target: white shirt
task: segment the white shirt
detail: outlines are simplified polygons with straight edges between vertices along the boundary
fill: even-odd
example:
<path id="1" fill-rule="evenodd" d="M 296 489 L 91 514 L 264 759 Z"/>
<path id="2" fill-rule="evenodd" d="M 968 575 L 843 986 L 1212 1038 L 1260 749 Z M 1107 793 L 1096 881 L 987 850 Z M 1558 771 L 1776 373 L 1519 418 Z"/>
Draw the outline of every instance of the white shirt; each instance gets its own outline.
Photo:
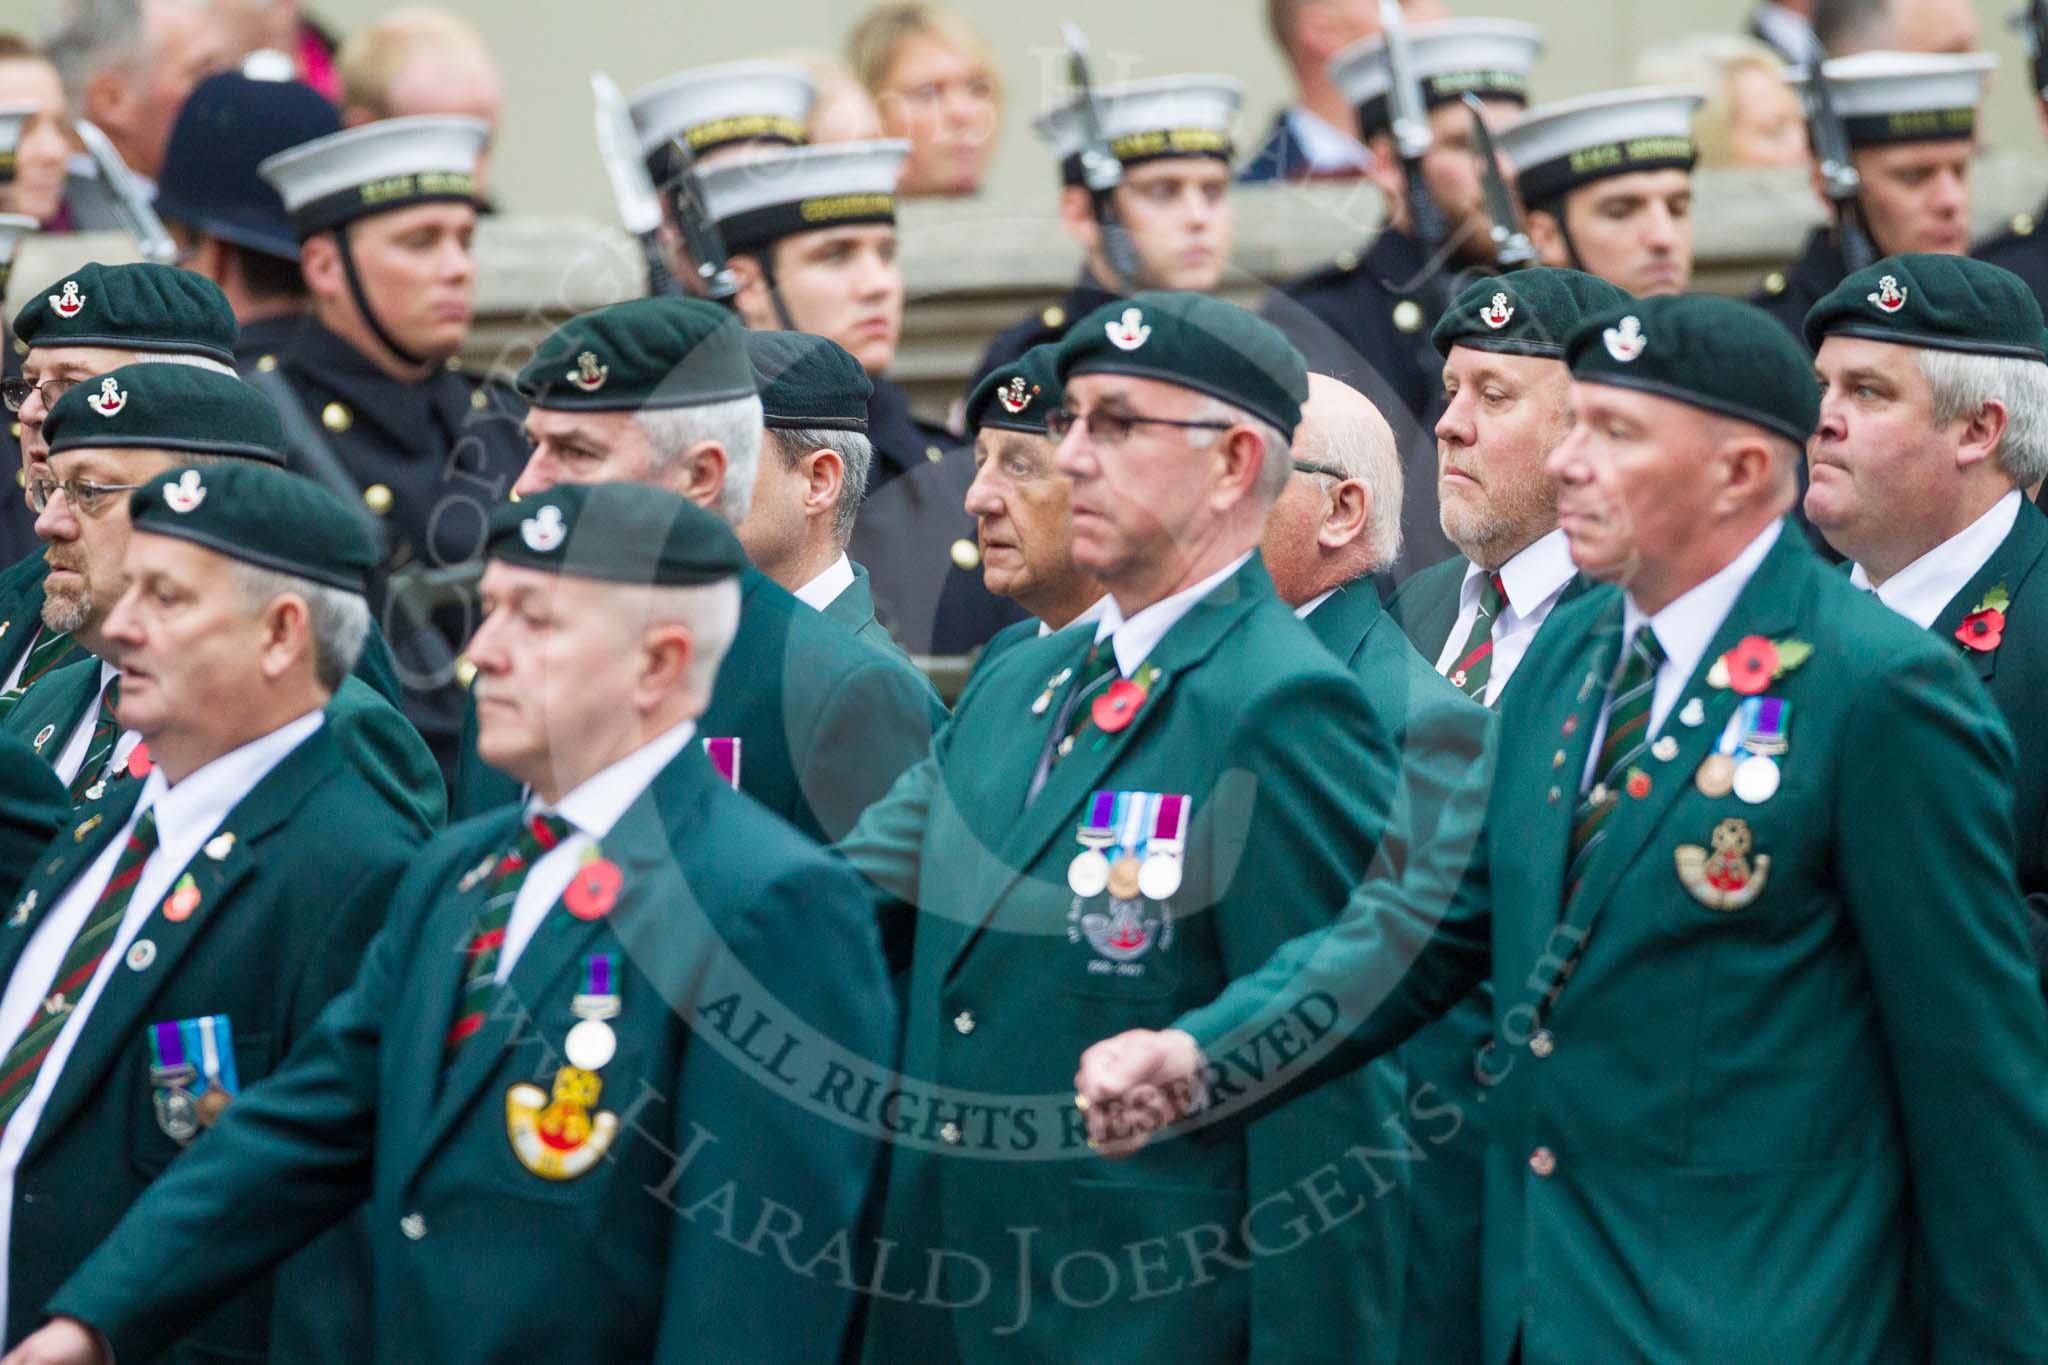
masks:
<path id="1" fill-rule="evenodd" d="M 1112 598 L 1105 596 L 1092 603 L 1064 626 L 1058 629 L 1065 629 L 1098 621 Z M 1041 619 L 1038 623 L 1038 639 L 1055 633 L 1055 628 Z"/>
<path id="2" fill-rule="evenodd" d="M 496 965 L 495 980 L 501 985 L 508 977 L 525 946 L 569 886 L 582 862 L 584 851 L 605 838 L 628 809 L 694 738 L 695 721 L 685 721 L 580 783 L 552 807 L 538 800 L 528 802 L 526 817 L 549 813 L 560 815 L 576 828 L 535 862 L 515 898 Z"/>
<path id="3" fill-rule="evenodd" d="M 1296 106 L 1286 110 L 1286 119 L 1311 171 L 1324 173 L 1354 171 L 1363 172 L 1372 169 L 1373 159 L 1370 150 L 1349 133 L 1336 127 L 1304 107 Z"/>
<path id="4" fill-rule="evenodd" d="M 1318 608 L 1339 590 L 1334 587 L 1317 595 L 1294 609 L 1294 613 L 1298 619 L 1305 620 Z"/>
<path id="5" fill-rule="evenodd" d="M 30 618 L 28 625 L 31 631 L 29 643 L 7 676 L 4 686 L 0 686 L 0 694 L 19 688 L 21 678 L 27 666 L 29 655 L 40 638 L 41 627 L 38 620 Z"/>
<path id="6" fill-rule="evenodd" d="M 1103 611 L 1098 621 L 1095 639 L 1098 644 L 1106 638 L 1111 640 L 1119 671 L 1123 677 L 1129 678 L 1176 623 L 1196 605 L 1241 568 L 1251 557 L 1253 551 L 1247 551 L 1222 569 L 1190 587 L 1139 610 L 1135 615 L 1125 618 L 1113 595 L 1105 598 Z"/>
<path id="7" fill-rule="evenodd" d="M 1879 600 L 1923 629 L 1929 629 L 1946 606 L 1980 570 L 2010 534 L 2019 516 L 2023 494 L 2017 489 L 2009 491 L 1971 525 L 1912 562 L 1874 589 Z M 1873 590 L 1869 576 L 1862 565 L 1851 566 L 1851 583 L 1860 589 Z"/>
<path id="8" fill-rule="evenodd" d="M 822 611 L 846 589 L 857 580 L 849 557 L 843 551 L 830 566 L 795 591 L 793 595 L 815 610 Z"/>
<path id="9" fill-rule="evenodd" d="M 71 735 L 53 766 L 60 781 L 68 786 L 76 777 L 86 758 L 97 719 L 99 705 L 107 686 L 118 674 L 118 670 L 108 663 L 101 662 L 99 688 Z M 125 760 L 128 754 L 141 740 L 139 732 L 123 730 L 116 738 L 116 743 L 107 765 L 112 767 Z"/>
<path id="10" fill-rule="evenodd" d="M 183 871 L 238 803 L 282 760 L 322 726 L 324 714 L 315 710 L 204 765 L 175 786 L 168 786 L 161 767 L 150 772 L 127 823 L 38 923 L 0 997 L 0 1047 L 12 1047 L 51 988 L 61 964 L 111 877 L 133 830 L 145 813 L 154 810 L 159 843 L 142 868 L 117 933 L 59 1032 L 31 1088 L 0 1134 L 0 1322 L 6 1317 L 7 1267 L 16 1170 L 78 1037 L 113 972 L 126 969 L 127 951 Z"/>
<path id="11" fill-rule="evenodd" d="M 1490 706 L 1497 700 L 1541 626 L 1577 572 L 1564 531 L 1557 529 L 1529 544 L 1503 564 L 1499 570 L 1508 598 L 1492 628 L 1493 650 L 1488 681 L 1482 701 Z M 1460 591 L 1460 611 L 1435 665 L 1437 673 L 1448 676 L 1464 652 L 1464 646 L 1477 621 L 1486 570 L 1469 562 Z"/>

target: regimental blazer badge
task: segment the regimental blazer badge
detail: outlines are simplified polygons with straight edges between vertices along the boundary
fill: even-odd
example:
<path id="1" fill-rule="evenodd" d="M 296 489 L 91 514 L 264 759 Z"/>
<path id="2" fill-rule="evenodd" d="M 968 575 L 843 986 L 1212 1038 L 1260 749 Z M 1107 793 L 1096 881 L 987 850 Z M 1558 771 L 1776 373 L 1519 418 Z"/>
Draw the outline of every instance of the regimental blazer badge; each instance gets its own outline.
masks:
<path id="1" fill-rule="evenodd" d="M 1746 820 L 1731 817 L 1718 823 L 1711 836 L 1712 851 L 1689 843 L 1674 850 L 1678 878 L 1695 900 L 1710 909 L 1723 912 L 1740 911 L 1754 902 L 1764 888 L 1770 867 L 1769 855 L 1749 856 L 1753 838 Z"/>

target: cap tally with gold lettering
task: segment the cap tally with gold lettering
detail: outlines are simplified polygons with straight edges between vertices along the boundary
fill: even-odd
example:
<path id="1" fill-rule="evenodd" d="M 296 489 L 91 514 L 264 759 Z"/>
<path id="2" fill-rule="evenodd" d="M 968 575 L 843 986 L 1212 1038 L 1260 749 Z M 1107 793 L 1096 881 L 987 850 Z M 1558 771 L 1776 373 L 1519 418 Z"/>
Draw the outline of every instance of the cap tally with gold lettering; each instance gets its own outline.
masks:
<path id="1" fill-rule="evenodd" d="M 629 96 L 629 111 L 649 170 L 658 185 L 676 174 L 671 140 L 681 140 L 697 158 L 728 147 L 750 144 L 794 146 L 806 143 L 806 123 L 816 98 L 815 84 L 803 67 L 786 62 L 744 61 L 690 69 L 643 86 Z"/>
<path id="2" fill-rule="evenodd" d="M 1426 106 L 1433 109 L 1471 94 L 1482 100 L 1502 100 L 1527 104 L 1530 71 L 1544 47 L 1543 31 L 1530 24 L 1498 19 L 1461 19 L 1412 26 L 1408 31 L 1408 46 Z M 1368 137 L 1391 126 L 1391 72 L 1385 40 L 1376 36 L 1344 47 L 1327 64 L 1328 77 L 1358 113 L 1364 134 Z"/>
<path id="3" fill-rule="evenodd" d="M 1234 157 L 1233 126 L 1243 101 L 1243 84 L 1225 75 L 1185 75 L 1155 78 L 1098 88 L 1093 93 L 1101 133 L 1113 155 L 1126 167 L 1166 157 L 1203 156 L 1229 161 Z M 1078 99 L 1045 111 L 1033 123 L 1034 132 L 1060 156 L 1063 180 L 1068 184 L 1083 184 L 1081 158 L 1086 130 Z"/>
<path id="4" fill-rule="evenodd" d="M 432 115 L 381 120 L 321 137 L 264 159 L 257 172 L 278 191 L 300 241 L 367 216 L 424 203 L 441 202 L 477 203 L 474 169 L 490 133 L 485 122 L 471 117 Z"/>
<path id="5" fill-rule="evenodd" d="M 1988 53 L 1947 54 L 1871 51 L 1827 61 L 1821 67 L 1852 149 L 1922 141 L 1975 139 L 1978 108 L 1997 58 Z M 1786 78 L 1802 93 L 1808 80 L 1807 67 L 1789 68 Z"/>
<path id="6" fill-rule="evenodd" d="M 1665 85 L 1606 92 L 1538 107 L 1494 136 L 1499 151 L 1516 169 L 1521 197 L 1529 207 L 1546 207 L 1580 186 L 1617 175 L 1663 169 L 1691 169 L 1697 157 L 1690 121 L 1705 95 L 1696 88 Z"/>
<path id="7" fill-rule="evenodd" d="M 895 139 L 764 150 L 703 167 L 699 179 L 708 208 L 731 252 L 751 251 L 794 234 L 830 228 L 895 223 L 896 181 L 911 143 Z"/>

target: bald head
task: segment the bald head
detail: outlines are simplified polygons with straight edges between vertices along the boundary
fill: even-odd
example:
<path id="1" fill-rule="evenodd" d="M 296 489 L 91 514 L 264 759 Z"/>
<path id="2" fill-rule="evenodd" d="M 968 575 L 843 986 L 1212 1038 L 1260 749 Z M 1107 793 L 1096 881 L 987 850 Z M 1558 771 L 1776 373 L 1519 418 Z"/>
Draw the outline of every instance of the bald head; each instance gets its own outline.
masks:
<path id="1" fill-rule="evenodd" d="M 1268 520 L 1262 543 L 1263 554 L 1282 599 L 1297 606 L 1339 585 L 1389 566 L 1399 554 L 1402 472 L 1393 431 L 1381 412 L 1362 393 L 1327 375 L 1310 374 L 1308 395 L 1290 452 L 1295 468 Z"/>

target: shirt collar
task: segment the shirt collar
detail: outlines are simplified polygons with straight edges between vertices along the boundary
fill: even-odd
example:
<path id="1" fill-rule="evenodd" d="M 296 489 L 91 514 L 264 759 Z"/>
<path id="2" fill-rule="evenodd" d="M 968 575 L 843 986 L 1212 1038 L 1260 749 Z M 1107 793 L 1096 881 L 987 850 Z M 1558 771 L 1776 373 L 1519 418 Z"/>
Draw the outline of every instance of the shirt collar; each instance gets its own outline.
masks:
<path id="1" fill-rule="evenodd" d="M 1308 167 L 1315 171 L 1350 170 L 1370 170 L 1373 163 L 1372 152 L 1354 137 L 1304 107 L 1296 106 L 1287 110 L 1286 117 Z"/>
<path id="2" fill-rule="evenodd" d="M 1205 597 L 1245 565 L 1255 552 L 1247 551 L 1220 570 L 1190 587 L 1152 604 L 1126 619 L 1112 595 L 1104 599 L 1104 610 L 1098 622 L 1095 639 L 1098 644 L 1106 638 L 1112 640 L 1119 670 L 1126 677 L 1131 676 L 1174 625 Z"/>
<path id="3" fill-rule="evenodd" d="M 273 768 L 324 724 L 324 712 L 317 708 L 268 733 L 206 763 L 174 785 L 169 784 L 160 765 L 150 770 L 135 811 L 154 810 L 161 845 L 177 845 L 183 836 L 210 832 Z"/>
<path id="4" fill-rule="evenodd" d="M 1297 619 L 1305 620 L 1337 591 L 1333 586 L 1293 609 Z"/>
<path id="5" fill-rule="evenodd" d="M 1095 622 L 1100 619 L 1112 598 L 1106 595 L 1090 604 L 1060 630 Z M 1038 623 L 1038 638 L 1043 638 L 1056 632 L 1054 628 L 1041 619 Z"/>
<path id="6" fill-rule="evenodd" d="M 1554 529 L 1518 552 L 1502 565 L 1499 571 L 1505 588 L 1507 605 L 1503 613 L 1524 617 L 1536 612 L 1562 592 L 1576 574 L 1578 569 L 1571 558 L 1568 539 L 1562 529 Z M 1468 565 L 1461 591 L 1461 607 L 1476 599 L 1480 582 L 1486 571 L 1475 564 Z"/>
<path id="7" fill-rule="evenodd" d="M 621 817 L 692 739 L 697 724 L 692 720 L 679 724 L 580 783 L 551 808 L 537 797 L 529 801 L 528 816 L 550 812 L 561 815 L 579 832 L 599 841 L 608 835 Z"/>
<path id="8" fill-rule="evenodd" d="M 1741 593 L 1783 531 L 1783 520 L 1774 520 L 1727 565 L 1650 616 L 1643 612 L 1631 595 L 1624 600 L 1624 642 L 1633 637 L 1638 628 L 1646 622 L 1650 625 L 1669 665 L 1676 668 L 1680 677 L 1689 679 Z"/>
<path id="9" fill-rule="evenodd" d="M 2016 489 L 2007 492 L 1973 523 L 1900 570 L 1874 589 L 1862 564 L 1851 566 L 1851 584 L 1874 592 L 1881 602 L 1923 629 L 1930 628 L 1956 594 L 1974 577 L 2010 534 L 2019 516 L 2022 494 Z"/>
<path id="10" fill-rule="evenodd" d="M 797 589 L 793 595 L 815 610 L 822 611 L 855 581 L 855 575 L 849 558 L 843 551 L 833 563 L 812 579 Z"/>

